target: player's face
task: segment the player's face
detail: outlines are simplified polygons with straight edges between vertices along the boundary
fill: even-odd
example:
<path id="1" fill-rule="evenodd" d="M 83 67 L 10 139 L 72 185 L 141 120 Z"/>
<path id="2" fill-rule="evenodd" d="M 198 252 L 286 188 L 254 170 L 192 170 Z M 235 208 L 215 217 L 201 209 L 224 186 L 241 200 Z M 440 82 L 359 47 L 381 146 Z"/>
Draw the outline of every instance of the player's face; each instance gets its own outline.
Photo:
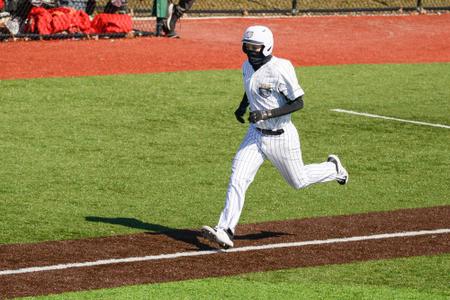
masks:
<path id="1" fill-rule="evenodd" d="M 262 48 L 264 46 L 260 45 L 256 45 L 252 44 L 244 43 L 244 47 L 247 51 L 254 52 L 259 52 Z"/>

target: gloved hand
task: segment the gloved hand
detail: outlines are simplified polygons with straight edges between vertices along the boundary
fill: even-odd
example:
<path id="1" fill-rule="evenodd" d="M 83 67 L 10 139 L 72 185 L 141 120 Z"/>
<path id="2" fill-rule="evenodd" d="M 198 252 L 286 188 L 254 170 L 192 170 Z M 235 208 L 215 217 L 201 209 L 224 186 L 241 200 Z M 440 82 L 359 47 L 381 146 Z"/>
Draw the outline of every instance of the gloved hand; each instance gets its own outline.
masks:
<path id="1" fill-rule="evenodd" d="M 266 120 L 270 118 L 270 111 L 258 110 L 260 111 L 256 111 L 250 112 L 249 118 L 249 122 L 252 123 L 256 123 L 262 120 Z"/>
<path id="2" fill-rule="evenodd" d="M 246 111 L 246 107 L 243 108 L 239 107 L 234 113 L 237 120 L 241 123 L 245 123 L 245 121 L 243 117 L 244 116 Z"/>

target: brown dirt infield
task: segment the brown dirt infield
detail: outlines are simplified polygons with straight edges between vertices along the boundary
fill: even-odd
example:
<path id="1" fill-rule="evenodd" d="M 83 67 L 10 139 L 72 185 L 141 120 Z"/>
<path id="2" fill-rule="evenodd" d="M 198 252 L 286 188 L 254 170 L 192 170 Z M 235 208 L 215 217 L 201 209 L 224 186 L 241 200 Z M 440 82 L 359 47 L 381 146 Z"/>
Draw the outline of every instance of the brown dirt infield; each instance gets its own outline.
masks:
<path id="1" fill-rule="evenodd" d="M 315 245 L 234 253 L 219 253 L 201 256 L 128 263 L 11 275 L 0 275 L 0 294 L 3 298 L 22 296 L 39 295 L 140 284 L 164 282 L 209 277 L 234 275 L 243 273 L 351 262 L 446 253 L 450 253 L 450 233 L 410 237 L 402 237 L 321 245 Z M 79 240 L 59 241 L 29 244 L 0 245 L 0 271 L 31 267 L 92 261 L 115 258 L 136 257 L 192 251 L 203 251 L 213 249 L 209 243 L 201 237 L 197 230 L 186 229 L 161 232 L 151 232 L 138 234 Z M 235 248 L 253 245 L 260 245 L 317 240 L 400 232 L 450 228 L 450 206 L 436 207 L 361 214 L 345 216 L 324 217 L 243 225 L 239 226 L 235 242 Z"/>
<path id="2" fill-rule="evenodd" d="M 373 16 L 335 16 L 258 19 L 253 18 L 182 20 L 179 31 L 182 39 L 148 38 L 126 39 L 117 40 L 10 42 L 0 43 L 0 79 L 31 78 L 161 72 L 185 70 L 239 69 L 244 58 L 241 52 L 240 40 L 243 30 L 248 26 L 255 24 L 263 24 L 271 27 L 276 38 L 274 50 L 275 55 L 288 58 L 297 66 L 366 63 L 406 63 L 429 62 L 450 62 L 450 14 L 437 15 Z"/>

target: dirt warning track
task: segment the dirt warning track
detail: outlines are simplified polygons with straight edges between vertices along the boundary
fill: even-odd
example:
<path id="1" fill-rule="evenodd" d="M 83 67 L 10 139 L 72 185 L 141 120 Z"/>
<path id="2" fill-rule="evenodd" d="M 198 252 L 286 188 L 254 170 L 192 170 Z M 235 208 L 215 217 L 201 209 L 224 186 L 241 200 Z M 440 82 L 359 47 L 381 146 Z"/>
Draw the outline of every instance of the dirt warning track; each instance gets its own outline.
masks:
<path id="1" fill-rule="evenodd" d="M 0 79 L 37 78 L 75 76 L 148 73 L 189 70 L 208 70 L 239 69 L 245 57 L 241 50 L 241 36 L 246 27 L 256 24 L 266 25 L 271 28 L 275 36 L 274 55 L 287 58 L 297 66 L 354 64 L 450 62 L 450 14 L 437 15 L 371 16 L 340 16 L 273 18 L 190 19 L 182 19 L 179 29 L 182 39 L 146 38 L 108 40 L 17 42 L 0 43 L 0 73 Z"/>
<path id="2" fill-rule="evenodd" d="M 233 275 L 251 272 L 334 264 L 380 259 L 450 253 L 450 206 L 437 207 L 332 217 L 324 217 L 243 225 L 239 227 L 234 248 L 230 251 L 220 251 L 201 237 L 197 230 L 185 229 L 100 238 L 27 244 L 0 245 L 0 298 L 49 294 L 139 284 Z M 90 221 L 114 223 L 114 219 L 91 218 Z"/>

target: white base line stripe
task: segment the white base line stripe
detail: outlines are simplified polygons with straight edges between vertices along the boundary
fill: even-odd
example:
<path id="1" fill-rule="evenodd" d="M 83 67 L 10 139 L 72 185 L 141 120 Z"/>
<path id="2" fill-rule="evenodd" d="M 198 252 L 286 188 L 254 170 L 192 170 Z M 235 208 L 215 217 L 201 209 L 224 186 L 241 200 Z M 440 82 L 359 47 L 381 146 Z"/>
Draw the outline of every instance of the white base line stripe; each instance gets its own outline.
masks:
<path id="1" fill-rule="evenodd" d="M 348 110 L 340 109 L 331 109 L 331 111 L 350 114 L 364 116 L 373 118 L 377 118 L 391 120 L 402 122 L 410 123 L 419 125 L 423 125 L 435 127 L 444 128 L 450 129 L 450 126 L 448 125 L 436 124 L 417 121 L 401 119 L 379 115 L 366 113 L 358 112 Z"/>
<path id="2" fill-rule="evenodd" d="M 91 267 L 94 266 L 115 264 L 147 261 L 156 260 L 171 259 L 183 257 L 191 257 L 223 253 L 242 252 L 284 248 L 293 247 L 299 247 L 313 245 L 317 245 L 341 243 L 361 241 L 406 237 L 412 237 L 417 236 L 450 233 L 450 228 L 441 229 L 417 231 L 389 233 L 365 236 L 359 236 L 344 238 L 338 238 L 323 240 L 317 240 L 298 242 L 271 244 L 233 248 L 226 250 L 216 250 L 198 251 L 182 252 L 170 254 L 164 254 L 139 257 L 132 257 L 116 259 L 101 260 L 89 262 L 62 264 L 39 267 L 34 267 L 11 270 L 4 270 L 0 271 L 0 276 L 18 274 L 58 270 L 73 268 Z"/>

